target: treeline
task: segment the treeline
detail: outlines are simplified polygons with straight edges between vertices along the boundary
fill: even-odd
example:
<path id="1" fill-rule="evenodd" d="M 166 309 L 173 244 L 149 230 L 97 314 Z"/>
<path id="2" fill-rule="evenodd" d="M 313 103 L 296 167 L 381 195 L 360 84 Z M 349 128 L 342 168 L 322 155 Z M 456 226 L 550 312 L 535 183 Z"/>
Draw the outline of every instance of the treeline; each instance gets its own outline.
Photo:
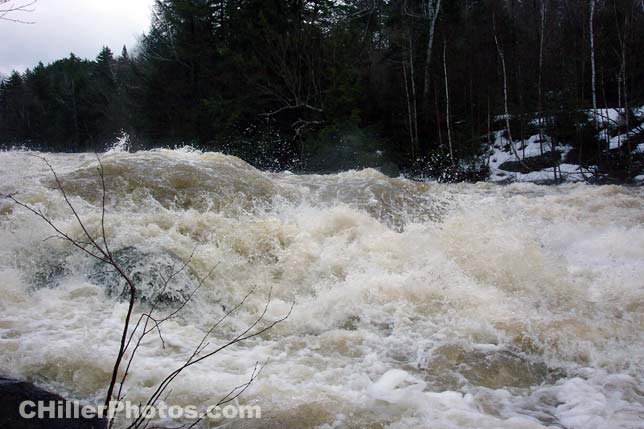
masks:
<path id="1" fill-rule="evenodd" d="M 598 165 L 615 158 L 597 138 L 596 124 L 589 123 L 582 109 L 644 105 L 644 3 L 640 0 L 180 0 L 156 0 L 151 26 L 134 50 L 116 56 L 105 47 L 92 62 L 74 56 L 5 77 L 0 85 L 0 134 L 3 145 L 17 144 L 59 151 L 95 150 L 113 142 L 123 130 L 137 147 L 188 144 L 237 154 L 262 167 L 303 168 L 321 171 L 387 163 L 433 173 L 446 169 L 475 172 L 483 168 L 474 161 L 487 148 L 491 129 L 499 128 L 496 117 L 510 113 L 510 133 L 516 141 L 540 131 L 575 147 L 574 155 L 583 164 Z M 633 169 L 630 150 L 620 165 Z M 534 118 L 549 118 L 537 127 Z M 627 109 L 625 120 L 637 121 Z"/>

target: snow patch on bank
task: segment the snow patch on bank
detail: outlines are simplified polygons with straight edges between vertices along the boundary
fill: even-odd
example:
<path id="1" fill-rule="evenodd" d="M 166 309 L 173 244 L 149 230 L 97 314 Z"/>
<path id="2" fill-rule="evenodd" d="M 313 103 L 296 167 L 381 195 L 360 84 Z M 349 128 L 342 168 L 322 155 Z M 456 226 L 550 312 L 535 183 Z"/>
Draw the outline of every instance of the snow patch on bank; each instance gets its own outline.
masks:
<path id="1" fill-rule="evenodd" d="M 588 171 L 585 175 L 579 164 L 565 163 L 572 148 L 569 144 L 563 145 L 554 143 L 551 136 L 535 134 L 524 140 L 509 141 L 505 128 L 493 132 L 494 141 L 487 156 L 491 182 L 533 182 L 537 183 L 564 182 L 577 182 L 586 180 L 584 176 L 592 176 Z M 605 142 L 607 150 L 617 150 L 624 146 L 628 140 L 644 135 L 644 106 L 632 108 L 631 129 L 627 131 L 624 109 L 620 108 L 588 109 L 583 111 L 587 118 L 589 123 L 597 122 L 597 140 Z M 554 166 L 526 173 L 511 171 L 501 168 L 505 162 L 535 161 L 537 157 L 549 154 L 555 144 L 554 150 L 560 153 L 561 163 L 557 165 L 555 174 Z M 644 154 L 644 143 L 632 144 L 631 150 L 633 154 Z M 636 176 L 632 181 L 636 184 L 644 184 L 644 170 L 640 175 Z M 538 118 L 534 118 L 528 122 L 534 127 L 544 122 Z M 503 120 L 506 116 L 500 115 L 495 120 Z M 511 146 L 512 144 L 519 155 L 519 160 Z"/>
<path id="2" fill-rule="evenodd" d="M 490 180 L 494 182 L 505 182 L 509 181 L 524 182 L 549 182 L 555 180 L 553 168 L 549 168 L 528 173 L 512 172 L 500 168 L 504 163 L 519 161 L 509 144 L 513 144 L 522 160 L 546 154 L 552 150 L 552 139 L 548 136 L 544 136 L 543 142 L 539 134 L 533 135 L 523 142 L 519 141 L 512 142 L 504 136 L 504 131 L 494 131 L 495 140 L 489 158 Z M 557 179 L 569 182 L 584 181 L 578 165 L 564 163 L 559 165 L 557 169 Z M 561 158 L 565 159 L 567 155 L 573 148 L 569 145 L 555 146 L 555 150 L 561 154 Z"/>

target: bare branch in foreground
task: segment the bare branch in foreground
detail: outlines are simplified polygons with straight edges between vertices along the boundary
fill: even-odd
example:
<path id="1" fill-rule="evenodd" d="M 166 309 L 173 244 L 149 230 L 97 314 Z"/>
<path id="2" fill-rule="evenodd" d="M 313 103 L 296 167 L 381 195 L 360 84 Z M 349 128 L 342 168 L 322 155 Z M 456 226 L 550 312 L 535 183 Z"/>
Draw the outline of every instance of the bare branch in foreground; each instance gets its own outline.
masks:
<path id="1" fill-rule="evenodd" d="M 20 19 L 8 17 L 9 14 L 26 13 L 32 13 L 35 9 L 32 8 L 33 5 L 37 3 L 38 0 L 24 1 L 19 1 L 17 4 L 15 0 L 0 0 L 0 20 L 24 24 L 34 24 L 35 22 L 31 21 L 27 21 Z"/>
<path id="2" fill-rule="evenodd" d="M 137 292 L 137 287 L 131 277 L 113 256 L 108 241 L 105 224 L 106 212 L 106 196 L 107 192 L 103 165 L 97 153 L 98 170 L 102 190 L 101 200 L 100 238 L 94 238 L 66 193 L 63 183 L 50 163 L 42 156 L 32 155 L 42 160 L 51 172 L 55 180 L 57 188 L 85 237 L 81 239 L 75 238 L 60 227 L 44 212 L 16 198 L 16 194 L 0 195 L 0 197 L 8 200 L 37 216 L 53 229 L 56 234 L 45 239 L 58 238 L 67 242 L 89 256 L 109 266 L 126 282 L 129 293 L 127 314 L 123 324 L 119 349 L 112 371 L 104 406 L 109 410 L 109 403 L 113 400 L 118 377 L 127 351 L 134 344 L 121 375 L 116 399 L 121 400 L 125 397 L 123 389 L 136 354 L 145 336 L 152 332 L 156 332 L 165 348 L 161 327 L 163 323 L 176 317 L 186 306 L 215 270 L 216 265 L 200 279 L 197 285 L 175 310 L 164 316 L 156 316 L 157 302 L 153 300 L 150 308 L 141 314 L 131 331 L 131 323 Z M 272 288 L 269 292 L 266 304 L 261 314 L 240 333 L 226 343 L 206 352 L 209 345 L 208 339 L 217 328 L 230 316 L 242 307 L 248 299 L 256 290 L 255 285 L 236 306 L 229 310 L 215 323 L 208 329 L 183 365 L 173 371 L 163 379 L 146 402 L 146 406 L 154 406 L 164 393 L 170 394 L 168 388 L 172 381 L 186 369 L 206 359 L 235 344 L 261 335 L 289 317 L 293 309 L 293 303 L 286 315 L 279 319 L 259 325 L 263 322 L 271 302 Z M 234 388 L 216 404 L 220 405 L 233 401 L 243 394 L 257 377 L 266 364 L 261 365 L 257 362 L 248 380 Z M 158 294 L 162 294 L 177 275 L 187 269 L 192 261 L 196 250 L 195 246 L 189 256 L 176 270 L 174 266 L 167 277 L 162 276 L 163 284 Z M 139 415 L 127 428 L 146 428 L 150 421 Z M 197 425 L 203 418 L 199 419 L 181 428 L 191 428 Z M 107 428 L 112 428 L 116 418 L 112 418 L 107 423 Z"/>

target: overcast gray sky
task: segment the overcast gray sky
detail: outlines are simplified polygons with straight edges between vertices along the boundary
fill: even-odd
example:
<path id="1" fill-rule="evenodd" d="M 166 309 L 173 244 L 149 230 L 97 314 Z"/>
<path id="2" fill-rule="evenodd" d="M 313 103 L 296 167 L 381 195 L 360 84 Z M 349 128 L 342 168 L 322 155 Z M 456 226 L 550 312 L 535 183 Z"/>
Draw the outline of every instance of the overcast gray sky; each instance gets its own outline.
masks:
<path id="1" fill-rule="evenodd" d="M 35 22 L 34 24 L 22 24 L 0 20 L 0 73 L 6 75 L 14 69 L 21 71 L 28 67 L 32 67 L 41 61 L 46 64 L 60 58 L 67 57 L 71 51 L 83 58 L 95 58 L 102 46 L 107 45 L 117 54 L 121 51 L 123 44 L 127 45 L 128 49 L 133 48 L 138 37 L 148 29 L 150 12 L 154 0 L 38 0 L 34 7 L 34 13 L 15 15 L 12 17 Z M 20 4 L 20 0 L 16 0 L 16 4 Z"/>

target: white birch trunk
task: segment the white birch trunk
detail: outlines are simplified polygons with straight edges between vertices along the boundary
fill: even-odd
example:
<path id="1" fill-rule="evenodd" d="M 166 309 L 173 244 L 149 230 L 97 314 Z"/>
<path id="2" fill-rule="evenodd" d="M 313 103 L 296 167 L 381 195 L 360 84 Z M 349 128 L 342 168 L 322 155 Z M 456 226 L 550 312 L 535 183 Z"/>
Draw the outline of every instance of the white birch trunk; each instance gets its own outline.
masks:
<path id="1" fill-rule="evenodd" d="M 510 123 L 509 118 L 510 118 L 508 104 L 508 95 L 507 74 L 505 58 L 503 50 L 499 42 L 496 29 L 495 19 L 493 15 L 494 38 L 497 49 L 502 65 L 503 79 L 504 101 L 504 109 L 506 126 L 508 137 L 509 143 L 513 153 L 518 161 L 526 168 L 527 168 L 526 164 L 524 163 L 514 145 L 514 142 L 511 133 Z"/>
<path id="2" fill-rule="evenodd" d="M 539 59 L 538 93 L 539 124 L 540 144 L 540 152 L 543 156 L 543 150 L 544 130 L 543 124 L 544 120 L 543 115 L 543 104 L 542 83 L 543 67 L 544 45 L 545 28 L 546 10 L 546 0 L 541 0 L 540 9 L 541 20 L 540 21 L 540 36 Z"/>
<path id="3" fill-rule="evenodd" d="M 593 116 L 595 124 L 595 128 L 598 128 L 597 113 L 596 81 L 595 51 L 594 40 L 594 17 L 596 4 L 596 0 L 590 0 L 590 7 L 589 30 L 590 43 L 591 57 L 591 74 L 592 94 L 593 112 Z"/>
<path id="4" fill-rule="evenodd" d="M 427 16 L 430 21 L 428 32 L 428 40 L 425 65 L 424 78 L 424 83 L 423 96 L 425 101 L 427 101 L 429 90 L 429 86 L 431 65 L 431 61 L 433 46 L 436 22 L 440 11 L 441 4 L 441 0 L 427 0 Z"/>

